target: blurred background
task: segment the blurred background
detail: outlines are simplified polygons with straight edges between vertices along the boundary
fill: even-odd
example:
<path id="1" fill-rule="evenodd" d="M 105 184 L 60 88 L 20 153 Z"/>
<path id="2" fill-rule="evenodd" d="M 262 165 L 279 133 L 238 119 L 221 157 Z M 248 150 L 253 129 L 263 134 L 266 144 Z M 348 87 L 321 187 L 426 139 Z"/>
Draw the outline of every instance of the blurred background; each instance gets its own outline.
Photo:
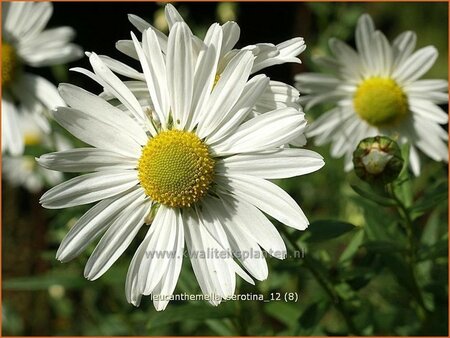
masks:
<path id="1" fill-rule="evenodd" d="M 330 158 L 327 147 L 318 148 L 308 143 L 307 148 L 315 150 L 325 157 L 326 166 L 316 173 L 278 182 L 302 207 L 310 221 L 333 220 L 353 224 L 350 229 L 315 236 L 286 231 L 308 258 L 288 256 L 283 262 L 268 257 L 269 279 L 252 286 L 240 280 L 236 293 L 262 294 L 268 299 L 274 294 L 298 293 L 298 301 L 228 301 L 216 308 L 203 301 L 171 302 L 166 311 L 157 314 L 148 298 L 144 298 L 140 307 L 136 309 L 125 301 L 124 287 L 127 268 L 138 242 L 134 243 L 109 271 L 96 282 L 88 282 L 83 277 L 83 269 L 92 248 L 70 263 L 62 264 L 54 259 L 59 243 L 71 226 L 90 206 L 58 210 L 45 210 L 37 203 L 42 192 L 33 194 L 2 181 L 2 269 L 3 291 L 2 322 L 4 335 L 338 335 L 353 333 L 361 335 L 448 335 L 448 236 L 447 165 L 422 157 L 422 175 L 411 181 L 412 199 L 423 208 L 414 221 L 416 238 L 422 248 L 416 268 L 417 280 L 398 261 L 401 254 L 401 231 L 396 211 L 357 195 L 351 188 L 351 184 L 364 185 L 353 173 L 343 173 L 343 161 Z M 318 70 L 311 61 L 311 56 L 328 54 L 327 40 L 334 36 L 354 45 L 353 35 L 357 19 L 364 12 L 371 14 L 377 27 L 391 40 L 404 30 L 413 30 L 418 34 L 417 47 L 433 44 L 441 52 L 438 60 L 426 77 L 448 79 L 448 3 L 220 3 L 175 3 L 194 33 L 202 37 L 211 23 L 232 20 L 239 22 L 242 32 L 237 47 L 260 42 L 279 43 L 292 37 L 303 36 L 308 48 L 301 56 L 303 65 L 286 64 L 269 68 L 263 71 L 273 79 L 293 84 L 293 76 L 300 72 Z M 126 18 L 129 13 L 138 15 L 162 30 L 166 29 L 163 4 L 147 2 L 109 3 L 83 2 L 57 2 L 48 27 L 69 25 L 77 31 L 75 42 L 86 50 L 111 56 L 138 68 L 138 63 L 114 49 L 116 40 L 128 39 L 133 28 Z M 76 66 L 90 68 L 86 58 L 68 65 L 32 70 L 55 82 L 69 82 L 96 93 L 102 91 L 93 81 L 67 69 Z M 187 259 L 186 258 L 175 293 L 201 293 Z M 312 120 L 324 111 L 323 107 L 310 112 L 308 119 Z M 368 244 L 368 233 L 377 234 L 378 242 Z M 422 306 L 413 300 L 416 295 L 421 299 Z M 337 229 L 344 224 L 335 222 Z"/>

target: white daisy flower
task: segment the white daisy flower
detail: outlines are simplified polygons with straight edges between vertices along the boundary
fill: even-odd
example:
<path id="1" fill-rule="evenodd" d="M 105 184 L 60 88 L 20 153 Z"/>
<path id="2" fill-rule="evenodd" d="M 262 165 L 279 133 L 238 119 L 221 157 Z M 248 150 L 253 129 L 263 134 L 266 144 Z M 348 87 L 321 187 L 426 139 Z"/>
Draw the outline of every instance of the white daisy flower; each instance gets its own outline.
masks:
<path id="1" fill-rule="evenodd" d="M 140 303 L 141 295 L 152 295 L 155 308 L 160 311 L 165 308 L 175 288 L 181 267 L 185 241 L 190 255 L 192 267 L 203 293 L 209 296 L 212 304 L 216 305 L 234 293 L 237 274 L 250 283 L 252 279 L 229 254 L 232 250 L 246 270 L 257 280 L 264 280 L 269 273 L 261 248 L 281 260 L 287 252 L 282 238 L 263 212 L 295 229 L 304 230 L 309 223 L 299 206 L 286 192 L 267 180 L 302 175 L 323 167 L 322 157 L 314 152 L 302 149 L 284 149 L 279 147 L 303 133 L 306 123 L 303 115 L 293 108 L 283 108 L 243 121 L 270 82 L 264 74 L 249 79 L 255 56 L 249 51 L 240 51 L 228 63 L 218 81 L 214 84 L 223 37 L 223 28 L 218 24 L 212 25 L 206 34 L 200 54 L 195 57 L 192 34 L 185 23 L 175 23 L 169 33 L 165 56 L 161 51 L 157 33 L 150 29 L 144 31 L 142 45 L 132 33 L 154 111 L 144 111 L 134 95 L 95 53 L 89 57 L 94 73 L 81 69 L 76 69 L 90 76 L 115 96 L 133 116 L 115 107 L 102 98 L 68 84 L 60 85 L 60 93 L 70 107 L 59 107 L 55 113 L 55 120 L 81 140 L 95 147 L 78 149 L 44 155 L 38 161 L 45 168 L 70 172 L 93 172 L 75 178 L 53 188 L 41 197 L 43 207 L 56 209 L 97 202 L 74 226 L 63 241 L 57 253 L 57 259 L 65 262 L 77 256 L 95 239 L 105 233 L 86 264 L 85 277 L 91 280 L 99 278 L 122 254 L 145 223 L 151 224 L 129 267 L 125 288 L 128 301 L 135 305 Z"/>
<path id="2" fill-rule="evenodd" d="M 420 175 L 420 163 L 417 148 L 436 161 L 448 161 L 447 132 L 439 125 L 448 123 L 448 114 L 437 105 L 448 103 L 448 82 L 444 80 L 419 80 L 433 65 L 438 55 L 436 48 L 429 46 L 420 49 L 413 53 L 416 42 L 416 34 L 410 31 L 402 33 L 391 44 L 381 32 L 375 29 L 372 19 L 369 15 L 364 15 L 359 18 L 356 30 L 356 51 L 338 39 L 330 39 L 329 46 L 335 57 L 321 57 L 317 62 L 333 71 L 333 75 L 310 73 L 296 75 L 298 86 L 308 94 L 304 99 L 306 110 L 319 103 L 332 103 L 337 105 L 312 123 L 306 135 L 315 137 L 315 144 L 322 145 L 331 142 L 331 156 L 336 157 L 345 156 L 345 170 L 352 170 L 352 153 L 362 138 L 378 135 L 385 135 L 396 138 L 400 144 L 410 142 L 410 164 L 414 175 Z"/>
<path id="3" fill-rule="evenodd" d="M 240 28 L 238 24 L 230 21 L 221 26 L 223 37 L 220 49 L 218 65 L 216 72 L 215 83 L 219 79 L 229 61 L 241 50 L 250 50 L 255 57 L 251 72 L 252 74 L 270 66 L 287 63 L 302 63 L 298 57 L 306 48 L 303 38 L 299 37 L 293 38 L 276 45 L 269 43 L 259 43 L 247 46 L 241 49 L 234 49 L 240 37 Z M 297 89 L 285 83 L 277 81 L 271 81 L 253 108 L 251 116 L 271 111 L 275 109 L 287 107 L 294 107 L 300 110 L 299 93 Z M 124 82 L 138 98 L 143 105 L 149 104 L 149 99 L 144 79 L 144 75 L 129 66 L 109 57 L 101 55 L 100 58 L 115 72 L 131 79 Z M 157 36 L 162 53 L 166 54 L 168 40 L 167 36 L 138 16 L 130 14 L 128 19 L 141 33 L 146 29 L 152 29 Z M 185 22 L 173 5 L 167 4 L 164 9 L 169 31 L 176 22 Z M 118 50 L 135 59 L 139 59 L 132 40 L 119 40 L 116 45 Z M 198 56 L 203 45 L 202 41 L 193 35 L 193 49 L 194 59 Z M 303 146 L 306 141 L 303 134 L 298 140 L 293 140 L 292 145 Z M 111 99 L 113 94 L 106 92 L 101 95 L 106 99 Z"/>
<path id="4" fill-rule="evenodd" d="M 2 8 L 2 152 L 8 151 L 11 155 L 19 155 L 23 153 L 24 147 L 24 136 L 21 132 L 19 115 L 33 116 L 43 132 L 49 133 L 50 129 L 49 123 L 44 115 L 44 111 L 64 104 L 55 86 L 44 78 L 24 71 L 24 66 L 39 67 L 65 63 L 82 57 L 82 48 L 68 42 L 74 37 L 74 30 L 69 27 L 61 27 L 44 30 L 46 25 L 52 14 L 53 8 L 51 3 L 15 2 L 4 2 Z"/>
<path id="5" fill-rule="evenodd" d="M 12 156 L 6 155 L 2 155 L 2 171 L 4 179 L 13 186 L 21 186 L 32 193 L 37 193 L 42 190 L 45 186 L 53 186 L 63 181 L 63 176 L 60 172 L 49 170 L 36 164 L 35 157 L 29 153 L 36 153 L 37 148 L 42 155 L 42 149 L 61 150 L 71 149 L 72 145 L 68 139 L 59 133 L 55 132 L 48 134 L 44 133 L 39 124 L 42 115 L 35 114 L 31 115 L 26 113 L 22 115 L 18 115 L 20 132 L 24 140 L 24 145 L 28 148 L 23 155 Z"/>
<path id="6" fill-rule="evenodd" d="M 21 186 L 31 193 L 37 193 L 41 191 L 43 187 L 48 185 L 51 186 L 61 183 L 63 179 L 62 173 L 43 168 L 37 165 L 34 156 L 22 155 L 14 157 L 6 155 L 2 156 L 2 157 L 2 171 L 4 179 L 13 186 Z"/>

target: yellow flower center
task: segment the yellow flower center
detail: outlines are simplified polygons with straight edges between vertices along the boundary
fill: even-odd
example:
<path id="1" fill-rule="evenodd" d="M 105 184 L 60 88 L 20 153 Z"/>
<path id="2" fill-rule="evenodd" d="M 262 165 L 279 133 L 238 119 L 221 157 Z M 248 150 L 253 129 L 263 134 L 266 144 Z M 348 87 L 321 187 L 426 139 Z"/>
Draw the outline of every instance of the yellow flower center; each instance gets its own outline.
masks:
<path id="1" fill-rule="evenodd" d="M 19 66 L 19 61 L 16 53 L 14 48 L 10 44 L 6 43 L 2 43 L 2 87 L 8 86 L 13 80 L 16 74 L 17 70 Z"/>
<path id="2" fill-rule="evenodd" d="M 187 207 L 197 202 L 206 195 L 213 180 L 214 173 L 215 161 L 211 158 L 207 145 L 202 142 L 194 133 L 190 132 L 175 130 L 170 130 L 162 132 L 155 137 L 149 140 L 147 144 L 143 149 L 138 165 L 138 178 L 147 195 L 154 201 L 172 207 Z"/>
<path id="3" fill-rule="evenodd" d="M 24 141 L 25 145 L 30 145 L 28 146 L 40 144 L 39 143 L 41 142 L 41 136 L 39 133 L 35 133 L 29 132 L 30 133 L 25 133 L 24 137 Z"/>
<path id="4" fill-rule="evenodd" d="M 389 78 L 373 77 L 367 79 L 359 85 L 354 96 L 353 102 L 356 113 L 363 119 L 370 124 L 377 127 L 383 127 L 395 124 L 402 120 L 408 114 L 408 104 L 406 95 L 398 84 L 393 80 Z"/>

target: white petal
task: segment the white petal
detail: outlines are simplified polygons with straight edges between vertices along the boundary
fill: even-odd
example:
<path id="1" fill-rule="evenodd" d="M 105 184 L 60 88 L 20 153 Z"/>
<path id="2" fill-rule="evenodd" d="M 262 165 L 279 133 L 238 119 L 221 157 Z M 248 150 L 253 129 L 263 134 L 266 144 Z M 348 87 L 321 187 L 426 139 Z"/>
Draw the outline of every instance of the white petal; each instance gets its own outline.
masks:
<path id="1" fill-rule="evenodd" d="M 258 280 L 263 280 L 267 278 L 268 274 L 267 264 L 260 248 L 254 239 L 245 232 L 242 228 L 241 220 L 236 215 L 235 210 L 226 209 L 221 201 L 210 199 L 209 203 L 204 203 L 210 214 L 214 212 L 224 228 L 230 243 L 233 254 L 234 254 L 248 271 Z"/>
<path id="2" fill-rule="evenodd" d="M 409 109 L 414 113 L 423 116 L 423 117 L 440 124 L 444 124 L 448 123 L 448 114 L 442 109 L 438 106 L 426 100 L 420 99 L 415 99 L 411 98 L 407 101 L 409 101 Z"/>
<path id="3" fill-rule="evenodd" d="M 448 82 L 445 80 L 420 80 L 411 83 L 403 88 L 404 89 L 409 99 L 416 99 L 426 100 L 433 103 L 438 104 L 444 104 L 448 102 Z"/>
<path id="4" fill-rule="evenodd" d="M 228 118 L 224 120 L 210 136 L 208 136 L 208 142 L 213 143 L 217 142 L 227 135 L 230 134 L 243 122 L 254 107 L 257 101 L 267 89 L 269 84 L 269 78 L 262 74 L 260 74 L 251 78 L 246 84 L 239 99 L 227 115 Z"/>
<path id="5" fill-rule="evenodd" d="M 255 110 L 259 113 L 265 113 L 276 109 L 288 107 L 292 107 L 299 108 L 299 94 L 298 90 L 291 86 L 282 82 L 274 81 L 270 81 L 268 88 L 266 90 L 260 97 L 256 103 Z"/>
<path id="6" fill-rule="evenodd" d="M 100 120 L 105 124 L 121 131 L 121 133 L 134 140 L 140 145 L 145 145 L 149 139 L 142 127 L 126 114 L 99 97 L 76 86 L 68 84 L 61 84 L 59 87 L 59 91 L 62 97 L 70 107 L 74 108 L 81 111 L 91 118 Z"/>
<path id="7" fill-rule="evenodd" d="M 175 256 L 169 263 L 166 273 L 161 280 L 159 286 L 158 284 L 154 291 L 154 295 L 159 295 L 161 299 L 154 299 L 154 306 L 157 311 L 161 311 L 165 309 L 168 303 L 168 299 L 173 293 L 175 289 L 181 269 L 183 257 L 184 245 L 184 228 L 180 212 L 177 212 L 177 230 L 176 237 L 174 245 L 173 250 Z"/>
<path id="8" fill-rule="evenodd" d="M 393 56 L 395 60 L 394 63 L 394 69 L 401 64 L 410 56 L 414 49 L 416 44 L 416 34 L 411 31 L 406 31 L 398 36 L 393 42 L 392 46 L 393 52 Z"/>
<path id="9" fill-rule="evenodd" d="M 285 148 L 283 149 L 257 153 L 241 154 L 228 157 L 218 162 L 216 172 L 225 176 L 228 174 L 244 174 L 269 179 L 278 179 L 298 176 L 310 173 L 316 171 L 325 165 L 323 159 L 318 153 L 304 149 L 295 149 Z"/>
<path id="10" fill-rule="evenodd" d="M 259 56 L 257 57 L 253 66 L 252 73 L 254 73 L 269 66 L 281 64 L 289 62 L 297 63 L 301 63 L 300 59 L 296 57 L 306 49 L 303 38 L 298 37 L 286 41 L 281 43 L 275 46 L 278 52 L 277 56 L 272 56 L 268 55 L 264 56 Z"/>
<path id="11" fill-rule="evenodd" d="M 202 290 L 203 294 L 210 296 L 210 303 L 214 305 L 218 305 L 222 299 L 231 296 L 234 292 L 235 273 L 231 267 L 230 258 L 222 258 L 216 255 L 202 257 L 199 253 L 207 254 L 216 251 L 221 252 L 222 248 L 206 230 L 204 226 L 195 214 L 191 212 L 187 212 L 184 219 L 186 242 L 191 260 L 192 268 Z"/>
<path id="12" fill-rule="evenodd" d="M 239 99 L 249 77 L 253 61 L 253 56 L 251 52 L 247 51 L 241 51 L 230 61 L 220 77 L 209 98 L 209 100 L 198 126 L 197 132 L 200 138 L 208 136 L 216 127 L 220 125 L 223 120 L 228 118 L 232 108 Z"/>
<path id="13" fill-rule="evenodd" d="M 51 83 L 47 80 L 42 77 L 25 73 L 22 76 L 24 86 L 28 89 L 28 91 L 34 95 L 49 109 L 53 109 L 59 106 L 65 106 L 64 102 L 60 96 L 56 87 Z"/>
<path id="14" fill-rule="evenodd" d="M 56 254 L 56 258 L 62 262 L 66 262 L 76 257 L 107 228 L 109 227 L 116 216 L 123 212 L 124 208 L 128 206 L 140 196 L 144 194 L 142 188 L 136 188 L 133 190 L 125 192 L 115 197 L 106 199 L 100 202 L 80 217 L 63 239 Z"/>
<path id="15" fill-rule="evenodd" d="M 185 23 L 177 23 L 172 28 L 169 34 L 167 56 L 166 55 L 167 65 L 167 77 L 170 100 L 174 123 L 177 128 L 183 128 L 188 120 L 191 107 L 193 91 L 194 70 L 193 67 L 192 40 L 191 38 L 192 34 Z"/>
<path id="16" fill-rule="evenodd" d="M 212 146 L 212 150 L 218 154 L 225 155 L 246 152 L 252 152 L 272 149 L 282 145 L 288 143 L 304 131 L 306 124 L 303 114 L 293 108 L 284 108 L 260 115 L 242 124 L 231 136 L 220 143 Z"/>
<path id="17" fill-rule="evenodd" d="M 412 145 L 410 147 L 410 154 L 409 159 L 411 168 L 413 173 L 416 177 L 420 175 L 420 158 L 416 148 Z"/>
<path id="18" fill-rule="evenodd" d="M 436 48 L 432 46 L 428 46 L 420 49 L 406 59 L 403 63 L 399 65 L 397 69 L 393 72 L 392 77 L 397 81 L 402 84 L 410 83 L 416 80 L 426 73 L 432 66 L 436 60 L 438 56 L 438 52 Z"/>
<path id="19" fill-rule="evenodd" d="M 136 50 L 134 46 L 133 41 L 129 40 L 121 40 L 117 41 L 115 46 L 117 50 L 134 59 L 139 60 Z"/>
<path id="20" fill-rule="evenodd" d="M 329 39 L 329 46 L 336 59 L 339 64 L 339 68 L 340 72 L 344 74 L 348 74 L 349 75 L 344 77 L 357 81 L 362 79 L 363 68 L 361 56 L 352 48 L 342 41 L 334 38 Z"/>
<path id="21" fill-rule="evenodd" d="M 130 171 L 118 170 L 105 171 L 92 173 L 76 177 L 56 186 L 45 193 L 40 199 L 42 206 L 49 209 L 57 209 L 86 204 L 110 197 L 114 196 L 138 184 L 137 175 L 137 171 L 133 170 Z"/>
<path id="22" fill-rule="evenodd" d="M 265 250 L 271 255 L 279 259 L 284 259 L 286 256 L 286 247 L 282 238 L 275 227 L 260 210 L 243 200 L 238 200 L 228 195 L 222 194 L 220 196 L 222 200 L 226 201 L 225 206 L 230 214 L 235 214 L 234 218 L 238 226 L 241 226 L 246 235 L 251 237 Z"/>
<path id="23" fill-rule="evenodd" d="M 205 106 L 208 102 L 209 97 L 213 87 L 217 70 L 217 64 L 219 59 L 220 47 L 222 40 L 222 30 L 219 24 L 211 25 L 206 34 L 204 41 L 205 47 L 199 53 L 195 69 L 195 73 L 193 93 L 192 115 L 189 124 L 189 129 L 192 130 L 203 118 L 202 114 L 206 112 Z"/>
<path id="24" fill-rule="evenodd" d="M 107 271 L 114 262 L 119 258 L 129 245 L 136 235 L 139 230 L 142 226 L 145 218 L 149 211 L 150 205 L 149 201 L 141 197 L 129 205 L 115 220 L 103 236 L 91 255 L 85 267 L 84 276 L 89 280 L 94 280 L 98 278 Z"/>
<path id="25" fill-rule="evenodd" d="M 7 98 L 6 94 L 2 99 L 2 152 L 6 150 L 12 155 L 21 155 L 24 150 L 24 140 L 22 135 L 20 122 L 17 109 L 11 99 Z"/>
<path id="26" fill-rule="evenodd" d="M 184 23 L 184 21 L 182 17 L 179 13 L 174 6 L 169 3 L 165 6 L 165 14 L 169 27 L 170 30 L 172 30 L 174 25 L 179 22 L 182 23 Z"/>
<path id="27" fill-rule="evenodd" d="M 145 78 L 143 74 L 139 72 L 127 65 L 119 61 L 104 55 L 99 55 L 99 57 L 106 65 L 109 68 L 114 72 L 116 73 L 132 79 L 143 81 L 145 80 Z"/>
<path id="28" fill-rule="evenodd" d="M 135 158 L 125 157 L 111 151 L 94 148 L 78 148 L 76 149 L 71 149 L 59 152 L 48 153 L 41 156 L 37 161 L 42 167 L 52 170 L 64 172 L 86 172 L 107 170 L 114 169 L 135 169 L 137 166 L 137 161 Z"/>
<path id="29" fill-rule="evenodd" d="M 163 56 L 161 52 L 159 44 L 155 34 L 152 30 L 146 30 L 143 35 L 143 41 L 142 48 L 133 33 L 132 38 L 141 63 L 148 89 L 154 108 L 163 128 L 165 128 L 168 120 L 170 108 L 166 77 L 166 68 Z"/>
<path id="30" fill-rule="evenodd" d="M 374 62 L 372 54 L 372 47 L 373 41 L 372 37 L 375 29 L 374 24 L 370 16 L 365 14 L 359 18 L 355 34 L 356 44 L 357 48 L 360 53 L 362 57 L 363 65 L 366 70 L 374 69 Z"/>
<path id="31" fill-rule="evenodd" d="M 141 145 L 124 132 L 122 128 L 119 129 L 107 123 L 101 119 L 97 118 L 75 109 L 64 107 L 60 107 L 55 111 L 54 116 L 55 120 L 77 138 L 97 148 L 109 150 L 128 157 L 137 158 L 141 152 Z"/>
<path id="32" fill-rule="evenodd" d="M 223 26 L 222 24 L 223 37 L 222 44 L 220 50 L 220 56 L 222 57 L 227 53 L 233 49 L 236 44 L 239 40 L 240 34 L 240 29 L 239 25 L 235 22 L 228 21 Z"/>
<path id="33" fill-rule="evenodd" d="M 391 73 L 393 62 L 393 57 L 392 50 L 386 37 L 380 31 L 376 31 L 373 36 L 373 44 L 374 50 L 373 55 L 373 59 L 376 70 L 377 68 L 377 73 L 384 77 L 389 76 Z"/>
<path id="34" fill-rule="evenodd" d="M 103 62 L 95 53 L 92 53 L 89 58 L 91 64 L 95 73 L 101 80 L 102 86 L 110 92 L 114 94 L 117 99 L 129 109 L 130 113 L 136 118 L 139 123 L 145 120 L 144 113 L 138 101 L 131 92 L 123 83 Z"/>
<path id="35" fill-rule="evenodd" d="M 138 275 L 138 285 L 141 293 L 145 295 L 149 295 L 160 281 L 167 270 L 168 266 L 174 255 L 173 249 L 176 239 L 179 224 L 178 211 L 161 205 L 159 208 L 151 226 L 152 229 L 148 231 L 147 235 L 150 239 L 145 249 L 146 253 L 142 260 Z"/>
<path id="36" fill-rule="evenodd" d="M 217 177 L 218 183 L 229 191 L 239 199 L 252 204 L 271 216 L 290 227 L 300 230 L 306 229 L 309 223 L 303 212 L 294 200 L 281 188 L 270 182 L 260 178 L 244 175 L 229 175 L 226 177 Z"/>

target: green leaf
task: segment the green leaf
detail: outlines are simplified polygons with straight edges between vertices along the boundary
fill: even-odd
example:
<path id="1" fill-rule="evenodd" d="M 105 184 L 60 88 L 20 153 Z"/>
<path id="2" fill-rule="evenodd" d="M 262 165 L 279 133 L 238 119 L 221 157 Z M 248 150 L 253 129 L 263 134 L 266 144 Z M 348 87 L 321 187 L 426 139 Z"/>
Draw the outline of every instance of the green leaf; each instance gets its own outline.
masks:
<path id="1" fill-rule="evenodd" d="M 293 328 L 295 325 L 299 316 L 299 310 L 297 304 L 293 303 L 285 303 L 283 299 L 283 301 L 274 301 L 267 304 L 265 308 L 265 312 L 285 325 L 290 328 Z"/>
<path id="2" fill-rule="evenodd" d="M 416 202 L 414 206 L 410 208 L 410 212 L 413 218 L 416 218 L 420 216 L 425 212 L 430 209 L 441 203 L 447 204 L 448 196 L 448 189 L 447 182 L 440 184 L 434 189 L 429 193 L 424 196 L 419 202 Z"/>
<path id="3" fill-rule="evenodd" d="M 364 237 L 364 231 L 360 230 L 358 230 L 349 243 L 346 248 L 341 255 L 339 259 L 339 263 L 343 263 L 348 260 L 350 260 L 357 251 L 359 247 L 360 247 Z"/>
<path id="4" fill-rule="evenodd" d="M 148 328 L 151 329 L 158 326 L 170 324 L 182 321 L 184 322 L 190 320 L 198 320 L 203 321 L 207 319 L 212 319 L 229 318 L 234 316 L 235 308 L 231 301 L 222 304 L 218 307 L 214 307 L 208 303 L 204 303 L 200 305 L 194 304 L 181 305 L 177 306 L 174 303 L 162 312 L 158 312 L 153 315 L 148 323 Z"/>
<path id="5" fill-rule="evenodd" d="M 311 223 L 308 228 L 308 232 L 309 236 L 305 236 L 305 242 L 316 242 L 323 241 L 335 238 L 347 233 L 357 228 L 352 224 L 345 222 L 330 220 L 319 220 Z"/>
<path id="6" fill-rule="evenodd" d="M 322 302 L 317 302 L 307 307 L 300 317 L 298 321 L 300 327 L 305 330 L 314 329 L 318 324 L 328 310 L 329 306 L 329 302 L 321 301 Z"/>
<path id="7" fill-rule="evenodd" d="M 369 251 L 370 251 L 383 254 L 384 253 L 394 253 L 405 252 L 406 250 L 405 248 L 397 243 L 386 241 L 369 241 L 371 242 L 367 242 L 362 245 L 364 247 Z"/>
<path id="8" fill-rule="evenodd" d="M 384 206 L 396 206 L 397 202 L 393 199 L 389 197 L 374 193 L 374 192 L 363 189 L 360 187 L 356 185 L 351 185 L 352 189 L 361 196 L 378 204 Z"/>
<path id="9" fill-rule="evenodd" d="M 449 239 L 445 238 L 440 240 L 435 244 L 431 246 L 426 246 L 422 247 L 419 251 L 418 256 L 419 261 L 431 260 L 434 259 L 442 257 L 447 257 L 448 255 L 448 240 Z"/>

